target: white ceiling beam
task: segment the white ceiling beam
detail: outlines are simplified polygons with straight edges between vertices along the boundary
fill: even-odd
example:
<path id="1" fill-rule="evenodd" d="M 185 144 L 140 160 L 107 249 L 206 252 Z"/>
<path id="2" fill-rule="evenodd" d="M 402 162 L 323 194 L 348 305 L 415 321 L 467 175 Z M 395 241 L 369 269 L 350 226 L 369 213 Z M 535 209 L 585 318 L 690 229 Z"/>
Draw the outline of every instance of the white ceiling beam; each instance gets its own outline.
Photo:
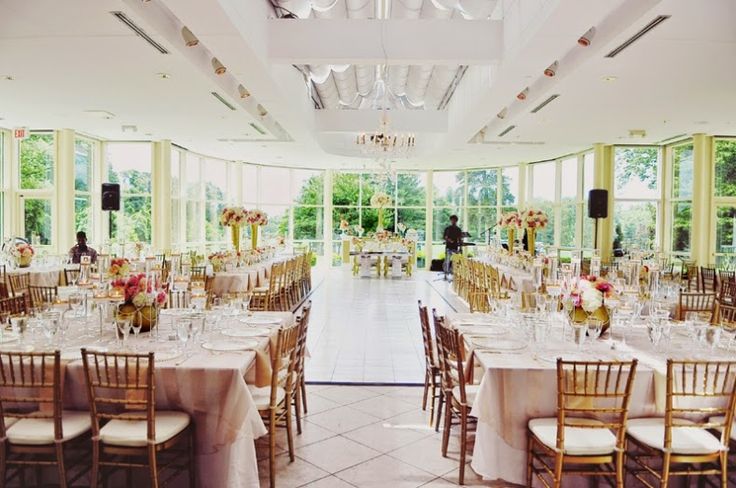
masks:
<path id="1" fill-rule="evenodd" d="M 270 19 L 267 24 L 268 55 L 272 63 L 297 64 L 382 64 L 388 59 L 388 64 L 399 65 L 411 64 L 458 65 L 488 64 L 500 60 L 503 50 L 503 25 L 501 21 L 484 20 L 402 19 L 381 20 L 365 19 Z"/>
<path id="2" fill-rule="evenodd" d="M 315 124 L 318 132 L 350 132 L 354 133 L 366 131 L 372 131 L 377 129 L 382 115 L 379 110 L 354 110 L 327 109 L 315 111 Z M 388 116 L 391 130 L 398 131 L 420 133 L 442 133 L 447 131 L 447 112 L 435 110 L 401 110 L 397 111 L 389 111 Z"/>

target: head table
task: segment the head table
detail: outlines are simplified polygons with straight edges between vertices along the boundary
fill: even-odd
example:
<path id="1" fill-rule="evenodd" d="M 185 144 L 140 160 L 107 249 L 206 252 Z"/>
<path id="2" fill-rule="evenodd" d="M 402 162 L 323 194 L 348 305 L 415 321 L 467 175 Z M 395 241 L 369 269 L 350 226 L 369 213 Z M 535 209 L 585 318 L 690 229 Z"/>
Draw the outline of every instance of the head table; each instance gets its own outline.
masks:
<path id="1" fill-rule="evenodd" d="M 267 433 L 247 386 L 256 382 L 256 354 L 268 356 L 269 347 L 279 328 L 293 323 L 293 314 L 286 312 L 247 313 L 233 309 L 225 309 L 211 312 L 209 327 L 187 345 L 177 340 L 174 322 L 191 314 L 191 310 L 163 310 L 157 329 L 150 333 L 141 333 L 136 339 L 132 332 L 124 345 L 117 339 L 113 324 L 100 325 L 99 315 L 93 313 L 69 319 L 70 326 L 64 336 L 59 332 L 50 339 L 45 335 L 40 321 L 30 327 L 20 340 L 6 330 L 0 349 L 11 350 L 23 347 L 37 350 L 61 349 L 64 371 L 63 394 L 65 409 L 88 410 L 87 393 L 80 351 L 82 347 L 102 347 L 114 352 L 123 350 L 139 353 L 155 352 L 156 410 L 179 410 L 188 413 L 194 422 L 198 487 L 258 487 L 259 481 L 254 439 Z M 202 346 L 208 343 L 235 343 L 249 340 L 230 336 L 231 331 L 240 331 L 254 327 L 252 345 L 237 351 L 213 351 Z M 184 486 L 186 478 L 178 483 Z"/>
<path id="2" fill-rule="evenodd" d="M 533 320 L 508 319 L 502 316 L 464 313 L 448 315 L 448 321 L 461 332 L 468 353 L 480 378 L 480 386 L 470 414 L 478 419 L 475 444 L 471 465 L 474 471 L 487 480 L 501 480 L 522 485 L 526 483 L 526 448 L 527 424 L 530 419 L 542 417 L 555 418 L 557 413 L 557 387 L 556 358 L 580 361 L 639 359 L 630 405 L 629 418 L 663 415 L 665 410 L 667 358 L 683 360 L 736 360 L 731 339 L 723 337 L 715 349 L 696 343 L 683 323 L 674 323 L 667 337 L 663 337 L 655 348 L 649 338 L 644 322 L 619 327 L 611 337 L 607 334 L 596 340 L 589 339 L 580 347 L 571 339 L 572 329 L 561 320 L 552 320 L 544 339 L 538 342 L 533 341 Z"/>

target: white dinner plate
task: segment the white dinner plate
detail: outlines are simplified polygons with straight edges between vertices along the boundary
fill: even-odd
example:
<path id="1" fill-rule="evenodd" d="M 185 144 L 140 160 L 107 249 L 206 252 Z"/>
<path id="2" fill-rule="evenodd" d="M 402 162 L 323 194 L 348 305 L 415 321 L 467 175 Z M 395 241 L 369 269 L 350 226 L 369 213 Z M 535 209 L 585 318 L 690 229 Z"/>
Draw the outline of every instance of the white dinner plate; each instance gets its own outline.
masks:
<path id="1" fill-rule="evenodd" d="M 479 338 L 473 339 L 473 343 L 477 348 L 499 352 L 507 352 L 523 350 L 527 348 L 526 342 L 519 339 L 507 338 L 503 338 L 499 339 L 495 338 Z"/>
<path id="2" fill-rule="evenodd" d="M 281 319 L 275 317 L 263 316 L 250 316 L 252 317 L 247 317 L 240 320 L 241 322 L 249 324 L 258 325 L 269 325 L 281 323 Z"/>
<path id="3" fill-rule="evenodd" d="M 269 329 L 261 327 L 250 327 L 246 328 L 243 328 L 224 330 L 222 334 L 229 337 L 261 337 L 270 335 L 271 331 Z"/>
<path id="4" fill-rule="evenodd" d="M 231 341 L 216 341 L 206 342 L 202 344 L 203 348 L 208 350 L 225 352 L 230 351 L 240 351 L 253 350 L 258 346 L 258 342 L 252 339 L 251 340 Z"/>
<path id="5" fill-rule="evenodd" d="M 61 351 L 60 359 L 68 361 L 78 360 L 82 358 L 81 353 L 81 347 L 74 348 L 68 348 Z M 96 352 L 103 353 L 108 352 L 108 348 L 103 346 L 87 346 L 86 349 L 90 352 Z"/>
<path id="6" fill-rule="evenodd" d="M 5 352 L 22 352 L 26 353 L 34 351 L 34 346 L 29 344 L 22 345 L 15 343 L 9 343 L 7 344 L 0 345 L 0 351 Z"/>
<path id="7" fill-rule="evenodd" d="M 167 361 L 178 358 L 182 355 L 182 351 L 178 349 L 168 349 L 162 350 L 154 351 L 154 359 L 156 362 Z"/>
<path id="8" fill-rule="evenodd" d="M 18 340 L 18 335 L 12 332 L 8 331 L 4 331 L 2 338 L 1 340 L 0 338 L 0 344 L 2 344 L 14 342 Z"/>
<path id="9" fill-rule="evenodd" d="M 461 332 L 466 335 L 494 337 L 500 337 L 509 334 L 509 328 L 500 326 L 470 326 L 468 327 L 462 327 Z"/>
<path id="10" fill-rule="evenodd" d="M 565 361 L 590 361 L 591 357 L 585 353 L 571 352 L 560 352 L 556 353 L 549 353 L 538 356 L 541 361 L 552 363 L 557 363 L 557 358 L 561 358 Z"/>

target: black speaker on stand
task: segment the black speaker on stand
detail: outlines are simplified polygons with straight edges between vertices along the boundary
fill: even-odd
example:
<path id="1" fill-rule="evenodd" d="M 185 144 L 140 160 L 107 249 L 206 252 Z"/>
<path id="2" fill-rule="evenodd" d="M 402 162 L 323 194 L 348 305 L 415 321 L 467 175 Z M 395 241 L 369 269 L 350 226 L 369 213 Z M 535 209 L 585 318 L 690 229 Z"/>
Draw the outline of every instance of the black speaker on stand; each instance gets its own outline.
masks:
<path id="1" fill-rule="evenodd" d="M 103 183 L 101 189 L 101 206 L 103 211 L 110 211 L 109 216 L 108 237 L 112 238 L 112 211 L 120 211 L 120 185 L 115 183 Z"/>
<path id="2" fill-rule="evenodd" d="M 598 219 L 608 217 L 608 191 L 604 189 L 590 189 L 588 197 L 588 217 L 594 219 L 594 246 L 597 250 L 597 241 Z"/>

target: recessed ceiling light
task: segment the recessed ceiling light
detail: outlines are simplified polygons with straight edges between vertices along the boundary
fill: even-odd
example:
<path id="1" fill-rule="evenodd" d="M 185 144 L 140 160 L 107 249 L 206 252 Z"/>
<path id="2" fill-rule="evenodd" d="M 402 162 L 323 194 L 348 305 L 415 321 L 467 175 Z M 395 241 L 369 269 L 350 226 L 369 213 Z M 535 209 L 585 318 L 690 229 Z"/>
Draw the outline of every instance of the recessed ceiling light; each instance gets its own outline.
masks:
<path id="1" fill-rule="evenodd" d="M 167 73 L 159 72 L 161 73 L 157 73 L 156 76 L 161 79 L 170 79 L 171 77 L 171 75 Z"/>
<path id="2" fill-rule="evenodd" d="M 13 81 L 14 79 L 15 78 L 11 75 L 2 75 L 1 78 L 4 81 Z"/>
<path id="3" fill-rule="evenodd" d="M 133 133 L 137 132 L 137 126 L 135 125 L 122 125 L 121 127 L 121 131 L 124 133 Z"/>
<path id="4" fill-rule="evenodd" d="M 609 75 L 601 77 L 603 78 L 601 79 L 606 82 L 613 82 L 617 80 L 618 79 L 617 76 Z"/>
<path id="5" fill-rule="evenodd" d="M 696 121 L 695 124 L 698 125 L 707 125 L 710 123 L 707 121 L 702 120 L 700 121 Z"/>

